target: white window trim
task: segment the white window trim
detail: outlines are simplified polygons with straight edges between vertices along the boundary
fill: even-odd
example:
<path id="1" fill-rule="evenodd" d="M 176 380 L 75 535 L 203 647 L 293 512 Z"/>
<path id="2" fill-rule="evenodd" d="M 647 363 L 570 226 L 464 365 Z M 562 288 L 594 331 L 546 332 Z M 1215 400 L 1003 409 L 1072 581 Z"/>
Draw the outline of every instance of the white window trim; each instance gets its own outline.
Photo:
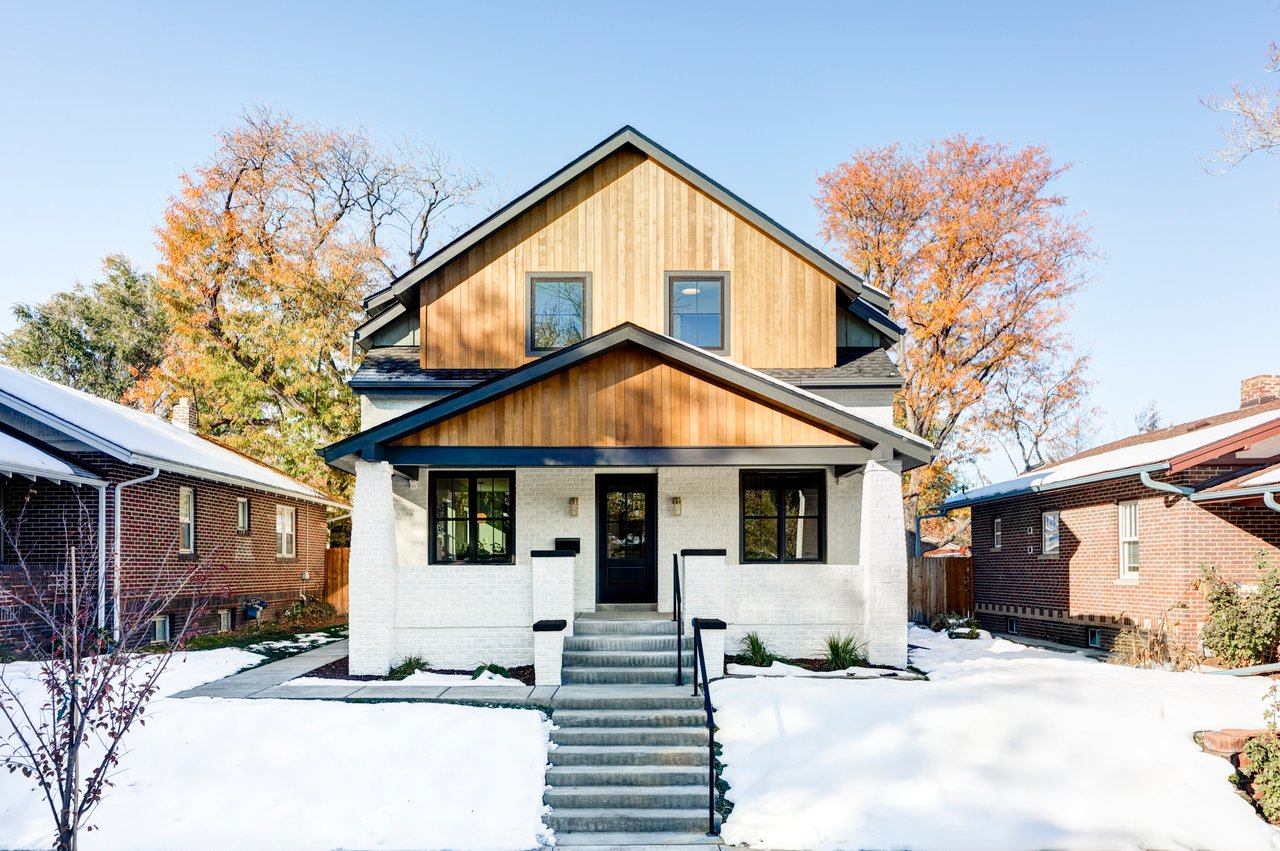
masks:
<path id="1" fill-rule="evenodd" d="M 992 527 L 992 551 L 1002 551 L 1002 517 L 994 517 Z"/>
<path id="2" fill-rule="evenodd" d="M 223 633 L 231 631 L 232 621 L 232 610 L 228 608 L 218 610 L 219 624 L 219 632 Z"/>
<path id="3" fill-rule="evenodd" d="M 251 512 L 251 507 L 249 497 L 237 497 L 236 508 L 236 532 L 242 534 L 250 532 Z M 243 516 L 241 512 L 243 506 Z"/>
<path id="4" fill-rule="evenodd" d="M 1061 518 L 1059 510 L 1049 510 L 1041 512 L 1041 555 L 1057 555 L 1060 551 Z M 1054 540 L 1051 550 L 1048 539 L 1048 529 L 1046 520 L 1051 514 L 1054 519 Z"/>
<path id="5" fill-rule="evenodd" d="M 1120 501 L 1117 505 L 1117 528 L 1119 575 L 1122 580 L 1134 580 L 1140 576 L 1141 560 L 1140 552 L 1141 548 L 1140 540 L 1141 532 L 1139 513 L 1140 502 L 1136 500 Z M 1132 567 L 1126 564 L 1126 543 L 1137 544 L 1139 552 L 1137 564 Z M 1133 535 L 1127 538 L 1124 533 L 1124 514 L 1130 505 L 1133 509 Z"/>
<path id="6" fill-rule="evenodd" d="M 296 558 L 296 533 L 297 529 L 296 516 L 296 507 L 277 504 L 276 511 L 277 558 Z M 284 531 L 282 521 L 286 516 L 290 519 L 290 527 L 288 531 Z"/>
<path id="7" fill-rule="evenodd" d="M 178 509 L 179 533 L 179 554 L 191 554 L 195 553 L 196 535 L 196 510 L 194 489 L 182 485 L 179 489 Z M 184 529 L 189 526 L 190 530 L 190 545 L 184 543 Z"/>
<path id="8" fill-rule="evenodd" d="M 161 644 L 171 641 L 171 618 L 167 613 L 154 616 L 151 620 L 151 644 Z M 156 630 L 155 628 L 157 624 L 163 624 L 162 637 L 156 637 Z"/>

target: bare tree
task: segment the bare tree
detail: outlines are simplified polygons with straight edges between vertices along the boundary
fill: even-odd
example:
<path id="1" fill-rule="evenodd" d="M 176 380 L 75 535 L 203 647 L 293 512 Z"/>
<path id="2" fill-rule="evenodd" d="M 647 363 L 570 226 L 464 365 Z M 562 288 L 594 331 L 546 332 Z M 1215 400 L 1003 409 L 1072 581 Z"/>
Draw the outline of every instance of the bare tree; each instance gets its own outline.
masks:
<path id="1" fill-rule="evenodd" d="M 1280 152 L 1280 89 L 1264 90 L 1233 83 L 1229 96 L 1203 98 L 1202 103 L 1210 109 L 1230 116 L 1230 124 L 1222 129 L 1226 145 L 1215 153 L 1215 158 L 1229 169 L 1256 152 L 1275 153 Z M 1273 41 L 1268 47 L 1268 61 L 1264 67 L 1267 72 L 1280 72 L 1280 45 Z"/>
<path id="2" fill-rule="evenodd" d="M 1054 359 L 1030 363 L 1009 371 L 992 383 L 992 390 L 984 403 L 984 417 L 997 445 L 1001 447 L 1015 471 L 1024 472 L 1078 453 L 1090 444 L 1095 434 L 1096 408 L 1088 404 L 1091 381 L 1088 375 L 1089 356 L 1076 356 L 1068 349 L 1062 349 Z"/>
<path id="3" fill-rule="evenodd" d="M 1166 424 L 1157 406 L 1156 400 L 1152 399 L 1135 415 L 1134 420 L 1135 426 L 1140 433 L 1150 433 L 1164 428 Z"/>
<path id="4" fill-rule="evenodd" d="M 149 587 L 120 603 L 118 638 L 100 606 L 96 539 L 89 511 L 82 505 L 63 522 L 63 540 L 69 542 L 60 564 L 39 564 L 24 554 L 22 527 L 25 510 L 3 530 L 9 552 L 16 553 L 17 564 L 0 593 L 0 604 L 18 607 L 24 626 L 18 652 L 23 661 L 0 666 L 0 714 L 9 730 L 0 729 L 0 765 L 33 781 L 48 806 L 57 851 L 74 851 L 81 831 L 94 829 L 88 820 L 111 786 L 125 736 L 135 724 L 143 725 L 146 709 L 175 650 L 191 634 L 204 609 L 206 578 L 195 564 L 166 561 Z M 167 635 L 153 635 L 153 618 L 164 613 Z"/>

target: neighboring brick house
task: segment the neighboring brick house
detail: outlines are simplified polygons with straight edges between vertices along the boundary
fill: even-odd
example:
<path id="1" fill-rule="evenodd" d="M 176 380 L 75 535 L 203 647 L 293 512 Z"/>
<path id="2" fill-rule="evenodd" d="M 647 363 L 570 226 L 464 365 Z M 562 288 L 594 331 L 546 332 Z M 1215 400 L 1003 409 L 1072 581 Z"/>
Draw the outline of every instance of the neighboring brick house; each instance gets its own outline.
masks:
<path id="1" fill-rule="evenodd" d="M 351 670 L 379 674 L 404 656 L 418 655 L 444 667 L 535 663 L 539 683 L 560 683 L 558 642 L 574 633 L 574 617 L 614 610 L 673 612 L 673 557 L 681 557 L 683 614 L 727 623 L 715 636 L 733 647 L 747 631 L 758 632 L 777 653 L 815 657 L 831 633 L 854 633 L 877 664 L 906 665 L 907 610 L 900 473 L 931 461 L 932 446 L 893 425 L 892 398 L 903 379 L 887 352 L 903 331 L 888 318 L 890 298 L 643 134 L 627 126 L 426 259 L 367 301 L 369 317 L 357 334 L 368 355 L 349 385 L 361 396 L 363 431 L 324 450 L 328 463 L 356 474 L 350 567 Z M 657 675 L 678 677 L 675 653 Z M 538 622 L 564 627 L 557 633 L 530 629 Z M 715 676 L 724 653 L 707 652 Z"/>
<path id="2" fill-rule="evenodd" d="M 1122 627 L 1165 628 L 1197 652 L 1207 607 L 1198 583 L 1204 565 L 1215 565 L 1229 580 L 1247 585 L 1257 581 L 1259 555 L 1275 566 L 1280 559 L 1280 376 L 1259 376 L 1242 382 L 1240 409 L 1117 441 L 1011 479 L 951 497 L 944 508 L 971 508 L 975 610 L 985 629 L 1078 645 L 1108 648 Z"/>
<path id="3" fill-rule="evenodd" d="M 237 627 L 246 618 L 246 603 L 265 601 L 267 614 L 304 595 L 314 598 L 323 594 L 328 511 L 346 506 L 270 467 L 192 432 L 191 407 L 184 399 L 175 409 L 175 424 L 4 366 L 0 366 L 0 609 L 0 641 L 17 645 L 29 638 L 30 615 L 12 596 L 27 567 L 34 575 L 58 575 L 66 568 L 73 546 L 79 561 L 95 561 L 103 593 L 97 597 L 98 615 L 104 627 L 118 626 L 116 600 L 126 606 L 173 576 L 199 571 L 202 585 L 196 593 L 176 598 L 169 616 L 184 611 L 194 597 L 210 607 L 197 628 L 206 632 Z M 160 617 L 153 626 L 157 640 L 169 633 L 172 617 Z"/>

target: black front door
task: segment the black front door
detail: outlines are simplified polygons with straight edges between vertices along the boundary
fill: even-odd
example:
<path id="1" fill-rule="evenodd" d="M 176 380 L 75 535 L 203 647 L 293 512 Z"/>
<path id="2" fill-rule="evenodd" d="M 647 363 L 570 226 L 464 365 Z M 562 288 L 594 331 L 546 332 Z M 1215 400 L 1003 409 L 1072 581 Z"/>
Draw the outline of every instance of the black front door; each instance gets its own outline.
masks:
<path id="1" fill-rule="evenodd" d="M 656 603 L 656 475 L 599 475 L 597 479 L 598 601 L 602 603 Z"/>

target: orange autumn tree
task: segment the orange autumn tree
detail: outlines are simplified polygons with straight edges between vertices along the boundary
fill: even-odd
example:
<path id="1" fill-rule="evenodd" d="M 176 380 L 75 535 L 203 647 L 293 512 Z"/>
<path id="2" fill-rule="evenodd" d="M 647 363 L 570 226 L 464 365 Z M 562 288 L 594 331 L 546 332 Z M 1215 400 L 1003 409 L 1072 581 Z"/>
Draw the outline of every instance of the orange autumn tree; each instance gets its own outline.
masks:
<path id="1" fill-rule="evenodd" d="M 907 330 L 895 352 L 906 381 L 895 405 L 899 425 L 939 446 L 939 457 L 933 465 L 912 472 L 904 485 L 909 517 L 935 507 L 952 487 L 955 461 L 970 460 L 989 449 L 994 438 L 1014 420 L 1043 418 L 1043 412 L 1000 410 L 1001 401 L 987 399 L 994 386 L 1023 382 L 1070 349 L 1063 328 L 1072 297 L 1083 284 L 1082 262 L 1091 255 L 1088 232 L 1064 208 L 1067 200 L 1052 189 L 1067 167 L 1054 165 L 1046 149 L 1034 146 L 1016 150 L 959 135 L 908 153 L 897 145 L 861 151 L 820 177 L 816 202 L 822 214 L 822 235 L 841 248 L 847 264 L 871 285 L 891 295 L 894 319 Z M 1084 369 L 1068 370 L 1068 388 L 1050 395 L 1055 405 L 1075 405 L 1089 390 Z M 1016 392 L 1005 399 L 1018 405 Z M 1046 447 L 1054 440 L 1040 435 Z"/>
<path id="2" fill-rule="evenodd" d="M 346 484 L 317 458 L 314 449 L 357 430 L 359 408 L 345 382 L 357 365 L 350 335 L 362 316 L 362 300 L 414 263 L 432 243 L 448 210 L 471 202 L 486 183 L 481 176 L 456 170 L 433 149 L 379 148 L 363 132 L 315 127 L 267 109 L 248 112 L 238 126 L 218 134 L 218 147 L 210 159 L 182 177 L 182 190 L 171 199 L 159 229 L 158 286 L 173 326 L 161 366 L 131 391 L 130 399 L 162 410 L 180 395 L 196 401 L 200 431 L 336 495 Z"/>

